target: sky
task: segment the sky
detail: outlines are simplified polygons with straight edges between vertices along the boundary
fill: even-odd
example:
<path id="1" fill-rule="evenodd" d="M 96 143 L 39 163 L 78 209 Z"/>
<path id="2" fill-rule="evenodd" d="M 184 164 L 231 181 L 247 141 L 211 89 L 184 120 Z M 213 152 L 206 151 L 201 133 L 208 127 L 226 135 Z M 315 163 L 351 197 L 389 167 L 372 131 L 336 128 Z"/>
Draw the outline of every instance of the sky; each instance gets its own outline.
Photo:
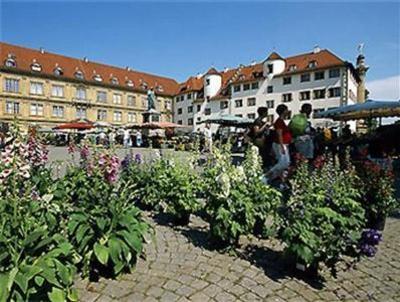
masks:
<path id="1" fill-rule="evenodd" d="M 367 63 L 370 67 L 367 78 L 372 97 L 400 99 L 400 2 L 309 2 L 254 2 L 226 1 L 222 2 L 200 1 L 181 2 L 175 1 L 150 2 L 62 1 L 0 1 L 0 41 L 38 49 L 43 46 L 47 51 L 80 58 L 87 56 L 90 60 L 123 67 L 128 66 L 134 69 L 171 77 L 181 82 L 190 76 L 207 71 L 210 66 L 222 69 L 265 59 L 271 51 L 276 51 L 283 57 L 311 51 L 315 45 L 329 49 L 343 59 L 355 63 L 358 43 L 363 43 Z"/>

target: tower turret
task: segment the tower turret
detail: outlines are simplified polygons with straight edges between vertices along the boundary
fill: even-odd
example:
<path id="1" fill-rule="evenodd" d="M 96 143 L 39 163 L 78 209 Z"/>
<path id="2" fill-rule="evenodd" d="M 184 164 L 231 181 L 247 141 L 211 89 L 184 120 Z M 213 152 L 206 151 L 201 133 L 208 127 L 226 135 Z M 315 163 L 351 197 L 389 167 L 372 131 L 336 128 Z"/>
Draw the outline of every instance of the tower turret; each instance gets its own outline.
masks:
<path id="1" fill-rule="evenodd" d="M 365 56 L 361 53 L 360 53 L 357 58 L 356 67 L 357 72 L 360 79 L 360 81 L 357 88 L 357 103 L 361 103 L 365 102 L 366 98 L 366 87 L 365 82 L 366 74 L 369 68 L 365 63 Z"/>

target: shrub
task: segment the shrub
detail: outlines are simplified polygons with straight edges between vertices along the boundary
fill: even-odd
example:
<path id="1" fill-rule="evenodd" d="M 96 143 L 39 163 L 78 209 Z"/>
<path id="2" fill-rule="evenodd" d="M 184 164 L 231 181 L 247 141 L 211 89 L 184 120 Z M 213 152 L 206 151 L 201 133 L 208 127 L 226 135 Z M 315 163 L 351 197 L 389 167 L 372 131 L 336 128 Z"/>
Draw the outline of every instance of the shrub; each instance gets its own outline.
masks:
<path id="1" fill-rule="evenodd" d="M 357 177 L 352 169 L 341 171 L 337 164 L 331 160 L 322 161 L 319 158 L 317 168 L 310 169 L 306 162 L 300 162 L 290 182 L 292 193 L 289 199 L 285 201 L 284 208 L 281 214 L 282 232 L 282 239 L 287 245 L 286 251 L 298 261 L 310 267 L 319 262 L 324 262 L 335 274 L 335 265 L 343 253 L 356 248 L 361 232 L 364 221 L 364 211 L 358 202 L 359 192 L 356 187 Z"/>

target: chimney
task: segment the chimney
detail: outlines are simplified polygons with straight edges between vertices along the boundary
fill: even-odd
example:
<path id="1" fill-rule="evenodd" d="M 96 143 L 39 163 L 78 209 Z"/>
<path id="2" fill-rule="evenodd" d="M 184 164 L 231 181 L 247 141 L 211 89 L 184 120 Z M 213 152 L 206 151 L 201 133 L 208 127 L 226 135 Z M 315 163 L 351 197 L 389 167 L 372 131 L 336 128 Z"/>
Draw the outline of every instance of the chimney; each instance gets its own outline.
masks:
<path id="1" fill-rule="evenodd" d="M 226 72 L 230 70 L 228 69 L 230 68 L 226 67 L 224 68 L 224 72 Z"/>
<path id="2" fill-rule="evenodd" d="M 251 64 L 250 65 L 252 66 L 256 65 L 256 61 L 255 60 L 251 61 Z"/>
<path id="3" fill-rule="evenodd" d="M 197 73 L 196 78 L 199 79 L 202 77 L 202 73 L 198 72 L 200 73 Z"/>
<path id="4" fill-rule="evenodd" d="M 39 49 L 41 54 L 44 54 L 45 53 L 45 49 L 43 47 L 39 47 L 41 48 Z"/>
<path id="5" fill-rule="evenodd" d="M 83 60 L 85 63 L 89 63 L 87 62 L 89 61 L 87 57 L 84 57 Z"/>
<path id="6" fill-rule="evenodd" d="M 313 49 L 313 53 L 316 54 L 320 52 L 321 50 L 319 46 L 317 45 L 315 45 Z"/>
<path id="7" fill-rule="evenodd" d="M 126 70 L 130 72 L 131 70 L 132 69 L 128 66 L 126 66 Z"/>

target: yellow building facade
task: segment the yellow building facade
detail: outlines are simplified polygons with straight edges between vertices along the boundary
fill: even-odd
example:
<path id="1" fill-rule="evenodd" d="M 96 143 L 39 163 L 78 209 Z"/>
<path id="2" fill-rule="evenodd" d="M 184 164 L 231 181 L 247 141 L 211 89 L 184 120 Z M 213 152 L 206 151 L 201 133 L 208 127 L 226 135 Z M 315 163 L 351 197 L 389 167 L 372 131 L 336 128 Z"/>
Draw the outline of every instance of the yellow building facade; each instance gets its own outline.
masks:
<path id="1" fill-rule="evenodd" d="M 147 92 L 146 88 L 150 88 L 151 83 L 146 87 L 132 87 L 133 80 L 130 80 L 130 87 L 118 82 L 114 84 L 103 82 L 97 82 L 91 78 L 78 79 L 64 76 L 57 76 L 42 69 L 43 63 L 39 65 L 42 72 L 35 72 L 34 67 L 29 66 L 32 70 L 23 69 L 19 68 L 18 60 L 25 60 L 20 52 L 16 58 L 12 50 L 5 54 L 2 46 L 3 63 L 0 69 L 0 122 L 12 122 L 16 117 L 24 129 L 32 124 L 41 127 L 52 128 L 60 124 L 80 119 L 86 119 L 92 122 L 105 122 L 117 126 L 122 126 L 133 123 L 143 123 L 142 113 L 147 110 Z M 172 122 L 172 95 L 156 94 L 156 110 L 161 113 L 161 121 Z M 41 61 L 33 59 L 31 65 Z M 121 69 L 129 75 L 132 71 Z M 113 70 L 106 70 L 112 75 Z M 138 78 L 137 73 L 131 78 Z M 147 75 L 146 81 L 149 82 L 149 75 Z M 106 78 L 103 71 L 102 77 Z M 96 72 L 95 76 L 100 76 Z M 136 82 L 144 81 L 140 79 Z M 10 63 L 14 62 L 15 66 Z"/>

